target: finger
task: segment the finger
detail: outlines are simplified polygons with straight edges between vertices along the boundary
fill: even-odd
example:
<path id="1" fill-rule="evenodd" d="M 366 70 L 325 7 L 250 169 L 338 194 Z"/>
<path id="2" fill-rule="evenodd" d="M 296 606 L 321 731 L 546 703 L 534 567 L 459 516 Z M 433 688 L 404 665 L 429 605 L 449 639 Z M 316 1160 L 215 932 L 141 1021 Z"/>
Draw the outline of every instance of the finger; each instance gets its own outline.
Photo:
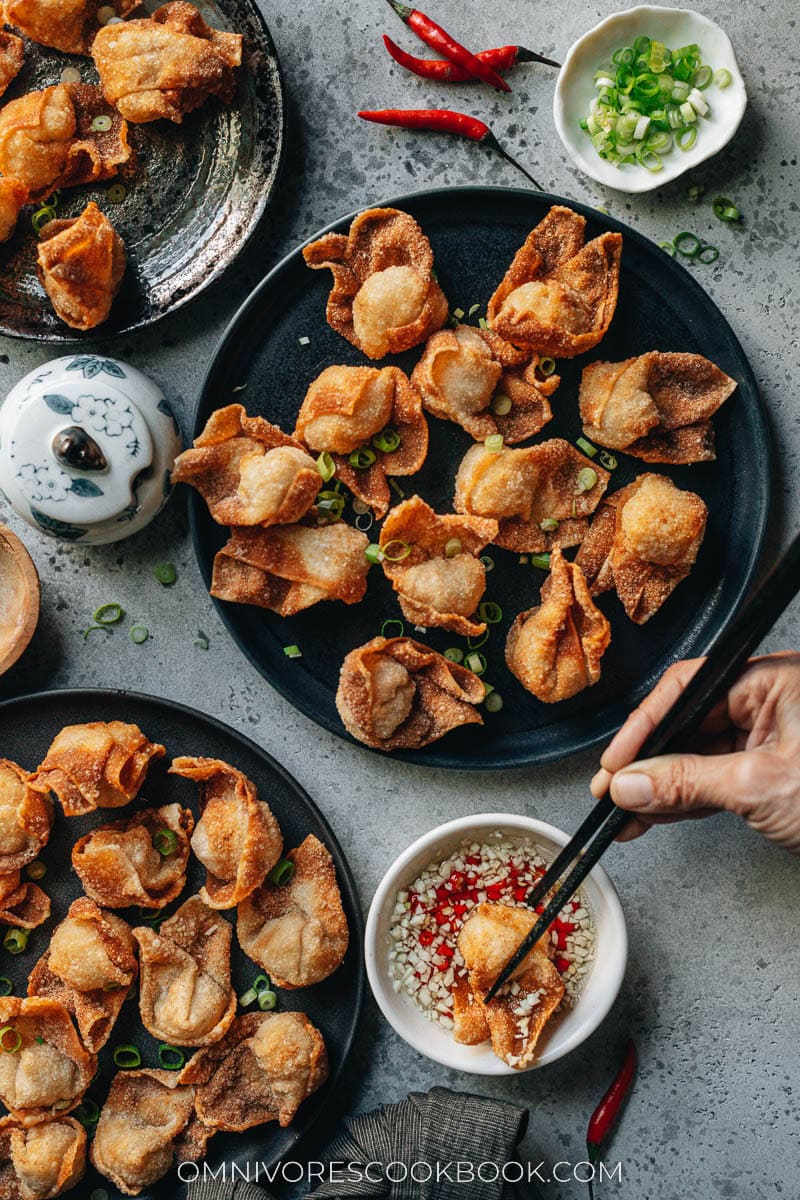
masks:
<path id="1" fill-rule="evenodd" d="M 601 766 L 612 773 L 633 761 L 639 749 L 661 718 L 675 702 L 704 660 L 694 659 L 676 663 L 667 670 L 652 691 L 632 713 L 602 755 Z"/>
<path id="2" fill-rule="evenodd" d="M 686 816 L 697 810 L 724 809 L 742 812 L 752 796 L 753 768 L 751 755 L 735 753 L 709 756 L 689 754 L 674 754 L 639 761 L 615 773 L 610 784 L 612 798 L 618 806 L 644 818 L 671 814 Z"/>

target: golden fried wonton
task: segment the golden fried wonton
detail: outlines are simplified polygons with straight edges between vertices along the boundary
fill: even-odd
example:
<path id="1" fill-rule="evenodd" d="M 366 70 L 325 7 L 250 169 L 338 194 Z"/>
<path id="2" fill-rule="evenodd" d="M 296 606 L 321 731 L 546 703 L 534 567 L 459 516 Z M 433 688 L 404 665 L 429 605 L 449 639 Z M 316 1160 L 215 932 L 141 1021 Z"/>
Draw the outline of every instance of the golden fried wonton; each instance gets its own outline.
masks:
<path id="1" fill-rule="evenodd" d="M 347 604 L 357 603 L 365 595 L 367 574 L 370 565 L 364 554 L 370 542 L 366 535 L 340 521 L 331 525 L 316 527 L 300 525 L 278 526 L 269 529 L 251 528 L 233 528 L 229 541 L 218 551 L 214 561 L 211 594 L 219 599 L 267 608 L 283 616 L 292 615 L 323 600 L 340 600 Z"/>
<path id="2" fill-rule="evenodd" d="M 65 918 L 53 932 L 49 948 L 34 967 L 29 977 L 28 995 L 45 997 L 63 1004 L 75 1020 L 83 1045 L 92 1053 L 99 1051 L 108 1039 L 137 972 L 133 937 L 127 924 L 115 914 L 103 911 L 90 899 L 82 896 L 71 905 Z"/>
<path id="3" fill-rule="evenodd" d="M 309 834 L 300 845 L 285 856 L 296 866 L 289 883 L 281 885 L 266 883 L 243 902 L 238 909 L 237 935 L 243 951 L 267 972 L 275 984 L 288 989 L 310 986 L 327 978 L 340 966 L 348 947 L 349 933 L 331 854 L 315 836 Z"/>
<path id="4" fill-rule="evenodd" d="M 89 54 L 93 39 L 100 27 L 97 9 L 109 6 L 117 17 L 124 17 L 136 7 L 136 0 L 118 0 L 110 5 L 101 5 L 99 0 L 5 0 L 5 20 L 33 41 L 70 54 Z"/>
<path id="5" fill-rule="evenodd" d="M 679 489 L 669 478 L 648 472 L 616 493 L 604 498 L 575 560 L 584 572 L 592 596 L 614 587 L 632 621 L 643 625 L 661 606 L 680 582 L 687 577 L 695 561 L 705 532 L 708 507 L 695 493 Z"/>
<path id="6" fill-rule="evenodd" d="M 86 330 L 96 327 L 108 318 L 112 304 L 121 284 L 127 260 L 124 244 L 108 219 L 91 201 L 77 218 L 50 220 L 39 234 L 38 263 L 39 276 L 58 317 L 73 329 Z"/>
<path id="7" fill-rule="evenodd" d="M 0 243 L 8 241 L 14 232 L 21 209 L 28 202 L 28 190 L 26 185 L 17 179 L 0 177 Z"/>
<path id="8" fill-rule="evenodd" d="M 485 591 L 486 569 L 479 556 L 486 545 L 495 540 L 498 530 L 497 522 L 487 518 L 437 514 L 417 495 L 391 509 L 380 532 L 380 547 L 386 554 L 381 565 L 396 591 L 403 615 L 415 625 L 444 628 L 464 636 L 477 636 L 485 631 L 486 625 L 480 618 L 471 619 Z"/>
<path id="9" fill-rule="evenodd" d="M 499 433 L 507 444 L 518 443 L 538 433 L 553 415 L 548 399 L 561 382 L 556 374 L 544 377 L 538 368 L 538 355 L 531 360 L 529 351 L 517 348 L 492 331 L 460 325 L 433 334 L 411 376 L 411 380 L 421 393 L 425 409 L 435 415 L 459 424 L 478 441 Z"/>
<path id="10" fill-rule="evenodd" d="M 144 809 L 131 818 L 100 826 L 77 841 L 72 849 L 72 864 L 88 896 L 101 906 L 114 909 L 136 905 L 147 908 L 162 909 L 179 895 L 185 885 L 194 819 L 191 812 L 175 803 L 158 808 Z M 176 844 L 172 850 L 173 835 Z"/>
<path id="11" fill-rule="evenodd" d="M 91 1160 L 97 1170 L 127 1195 L 135 1195 L 164 1176 L 179 1157 L 176 1144 L 193 1116 L 194 1088 L 180 1084 L 174 1072 L 155 1069 L 121 1070 L 114 1077 L 97 1125 L 90 1153 Z"/>
<path id="12" fill-rule="evenodd" d="M 276 1119 L 283 1128 L 290 1124 L 302 1102 L 322 1086 L 328 1076 L 327 1054 L 322 1034 L 303 1013 L 252 1013 L 238 1017 L 221 1041 L 193 1056 L 180 1074 L 180 1082 L 196 1085 L 195 1106 L 200 1121 L 211 1130 L 241 1131 Z"/>
<path id="13" fill-rule="evenodd" d="M 714 430 L 709 420 L 736 388 L 736 382 L 707 359 L 697 354 L 652 351 L 620 363 L 595 362 L 583 369 L 579 397 L 580 411 L 585 434 L 603 446 L 622 450 L 645 461 L 681 464 L 714 460 Z"/>
<path id="14" fill-rule="evenodd" d="M 211 516 L 220 524 L 238 526 L 289 524 L 299 521 L 311 508 L 322 485 L 322 479 L 315 462 L 301 444 L 261 417 L 249 417 L 241 404 L 231 404 L 213 413 L 202 432 L 194 441 L 194 448 L 184 451 L 175 461 L 171 481 L 188 483 L 199 491 L 208 505 Z"/>
<path id="15" fill-rule="evenodd" d="M 458 938 L 458 947 L 469 971 L 470 988 L 483 1011 L 495 1054 L 513 1068 L 524 1069 L 532 1064 L 535 1058 L 537 1043 L 544 1027 L 561 1002 L 565 989 L 559 973 L 548 957 L 546 934 L 533 948 L 495 998 L 487 1004 L 482 1000 L 501 971 L 537 920 L 537 914 L 524 909 L 500 904 L 482 903 L 476 907 L 465 922 Z"/>
<path id="16" fill-rule="evenodd" d="M 53 806 L 49 795 L 44 795 L 29 786 L 30 774 L 11 760 L 0 759 L 0 876 L 19 870 L 34 860 L 48 841 L 53 820 Z"/>
<path id="17" fill-rule="evenodd" d="M 423 748 L 457 726 L 484 723 L 476 707 L 485 698 L 485 688 L 478 676 L 421 643 L 405 637 L 389 638 L 377 637 L 347 654 L 342 666 L 336 698 L 338 712 L 347 730 L 354 738 L 375 749 L 386 750 Z"/>
<path id="18" fill-rule="evenodd" d="M 242 35 L 210 28 L 193 5 L 182 0 L 173 0 L 157 9 L 150 17 L 105 25 L 95 37 L 91 50 L 106 99 L 129 121 L 136 124 L 164 118 L 180 124 L 184 115 L 199 107 L 212 95 L 226 103 L 232 102 L 236 87 L 235 70 L 242 62 Z"/>
<path id="19" fill-rule="evenodd" d="M 1 97 L 19 73 L 24 63 L 24 44 L 21 38 L 5 30 L 0 28 L 0 95 Z M 6 2 L 5 19 L 10 20 L 8 10 L 10 5 Z"/>
<path id="20" fill-rule="evenodd" d="M 422 409 L 421 397 L 406 375 L 397 367 L 375 368 L 331 365 L 311 383 L 298 415 L 295 433 L 311 450 L 331 452 L 336 465 L 336 475 L 359 499 L 370 505 L 379 520 L 388 512 L 390 497 L 387 476 L 414 475 L 424 463 L 428 447 L 428 428 Z M 374 444 L 371 439 L 385 431 L 389 437 L 401 439 L 395 450 L 384 451 Z M 361 468 L 350 463 L 351 453 L 366 450 L 373 463 Z"/>
<path id="21" fill-rule="evenodd" d="M 329 325 L 373 360 L 401 352 L 419 344 L 432 333 L 443 326 L 448 316 L 448 303 L 433 273 L 433 255 L 429 241 L 410 214 L 391 208 L 365 210 L 355 218 L 347 235 L 329 232 L 303 249 L 306 264 L 313 269 L 329 268 L 333 275 L 333 286 L 328 299 L 326 315 Z"/>
<path id="22" fill-rule="evenodd" d="M 21 872 L 17 870 L 0 876 L 0 923 L 14 927 L 29 929 L 37 928 L 49 918 L 51 908 L 50 899 L 36 883 L 22 880 Z"/>
<path id="23" fill-rule="evenodd" d="M 80 1123 L 71 1117 L 65 1117 L 26 1128 L 8 1116 L 0 1119 L 0 1195 L 5 1200 L 53 1200 L 77 1184 L 85 1173 L 87 1135 Z"/>
<path id="24" fill-rule="evenodd" d="M 579 544 L 588 529 L 587 516 L 595 510 L 608 484 L 609 473 L 583 455 L 570 442 L 554 438 L 531 447 L 490 450 L 480 444 L 471 447 L 460 464 L 456 479 L 454 506 L 458 512 L 498 520 L 499 532 L 493 540 L 497 545 L 519 553 L 541 553 L 555 546 L 567 547 Z"/>
<path id="25" fill-rule="evenodd" d="M 228 1029 L 236 1014 L 237 998 L 231 985 L 230 950 L 233 927 L 197 896 L 191 896 L 157 931 L 146 926 L 136 928 L 132 933 L 139 945 L 140 970 L 139 1004 L 143 1026 L 158 1040 L 181 1046 L 203 1046 L 218 1041 Z"/>
<path id="26" fill-rule="evenodd" d="M 97 1058 L 84 1049 L 67 1010 L 63 1005 L 49 999 L 8 997 L 0 998 L 0 1025 L 3 1029 L 3 1051 L 0 1055 L 0 1099 L 17 1121 L 27 1126 L 63 1116 L 79 1103 L 96 1070 Z M 8 1048 L 18 1042 L 17 1050 L 10 1052 Z"/>
<path id="27" fill-rule="evenodd" d="M 571 358 L 596 346 L 606 333 L 617 304 L 622 237 L 619 233 L 606 232 L 584 246 L 585 219 L 566 207 L 555 205 L 529 235 L 488 304 L 487 319 L 490 327 L 512 343 L 527 346 L 542 355 Z"/>
<path id="28" fill-rule="evenodd" d="M 114 808 L 123 806 L 135 798 L 143 784 L 150 762 L 166 753 L 164 746 L 150 741 L 136 725 L 116 721 L 66 726 L 56 735 L 44 760 L 30 778 L 31 786 L 44 794 L 55 793 L 68 817 L 85 815 L 97 808 Z"/>
<path id="29" fill-rule="evenodd" d="M 199 784 L 201 814 L 192 838 L 192 850 L 207 870 L 206 882 L 200 891 L 200 898 L 213 909 L 228 909 L 234 907 L 259 886 L 281 857 L 283 839 L 277 820 L 266 802 L 258 798 L 255 786 L 243 773 L 223 761 L 211 758 L 183 756 L 173 759 L 169 772 L 193 780 Z"/>
<path id="30" fill-rule="evenodd" d="M 451 989 L 453 1026 L 453 1038 L 456 1043 L 468 1045 L 479 1045 L 489 1039 L 490 1032 L 483 1004 L 475 996 L 470 986 L 467 971 L 461 974 L 457 969 Z"/>
<path id="31" fill-rule="evenodd" d="M 581 568 L 563 558 L 560 548 L 556 547 L 551 553 L 550 574 L 541 587 L 541 605 L 519 614 L 509 632 L 506 644 L 506 661 L 509 669 L 532 694 L 546 704 L 570 698 L 599 680 L 601 659 L 611 639 L 609 622 L 592 600 Z"/>

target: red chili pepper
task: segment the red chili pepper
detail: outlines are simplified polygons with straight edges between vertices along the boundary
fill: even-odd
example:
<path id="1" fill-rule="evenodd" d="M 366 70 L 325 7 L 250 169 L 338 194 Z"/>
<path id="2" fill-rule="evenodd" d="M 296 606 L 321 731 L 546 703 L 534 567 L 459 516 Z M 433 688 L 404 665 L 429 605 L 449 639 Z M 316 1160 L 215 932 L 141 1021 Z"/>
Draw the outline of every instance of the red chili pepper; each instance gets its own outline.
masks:
<path id="1" fill-rule="evenodd" d="M 434 934 L 428 930 L 422 930 L 419 935 L 418 939 L 421 945 L 427 947 L 431 945 L 434 939 Z"/>
<path id="2" fill-rule="evenodd" d="M 439 82 L 468 82 L 474 80 L 474 76 L 448 59 L 429 60 L 420 58 L 409 53 L 403 49 L 387 35 L 383 34 L 383 40 L 388 53 L 398 64 L 419 77 Z M 537 62 L 559 68 L 560 64 L 537 53 L 515 45 L 509 45 L 479 52 L 475 57 L 498 72 L 511 69 L 517 63 Z"/>
<path id="3" fill-rule="evenodd" d="M 587 1152 L 590 1163 L 598 1162 L 603 1143 L 611 1132 L 616 1122 L 625 1099 L 631 1088 L 637 1070 L 637 1051 L 634 1043 L 631 1039 L 627 1045 L 624 1060 L 609 1088 L 591 1116 L 587 1133 Z M 589 1181 L 590 1198 L 593 1194 L 592 1185 Z"/>
<path id="4" fill-rule="evenodd" d="M 435 22 L 419 10 L 395 0 L 387 0 L 397 14 L 417 35 L 426 45 L 440 53 L 453 64 L 463 70 L 470 76 L 486 83 L 500 91 L 510 92 L 510 88 L 493 67 L 482 60 L 457 41 Z"/>
<path id="5" fill-rule="evenodd" d="M 453 134 L 465 137 L 474 142 L 484 144 L 498 153 L 524 175 L 540 190 L 544 190 L 522 165 L 513 158 L 499 143 L 488 125 L 478 119 L 465 114 L 445 109 L 404 110 L 396 109 L 362 110 L 357 115 L 362 119 L 375 123 L 409 129 Z"/>

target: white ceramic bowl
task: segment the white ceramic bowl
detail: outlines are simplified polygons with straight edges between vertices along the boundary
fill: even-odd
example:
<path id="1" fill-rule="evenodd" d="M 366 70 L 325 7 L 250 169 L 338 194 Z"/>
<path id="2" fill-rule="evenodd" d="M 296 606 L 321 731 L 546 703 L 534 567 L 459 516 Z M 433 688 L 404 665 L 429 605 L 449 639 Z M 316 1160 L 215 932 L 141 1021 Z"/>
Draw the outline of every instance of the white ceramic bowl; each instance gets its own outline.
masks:
<path id="1" fill-rule="evenodd" d="M 404 992 L 394 992 L 389 971 L 390 926 L 397 893 L 408 886 L 427 865 L 452 853 L 464 839 L 482 842 L 499 831 L 508 836 L 536 842 L 550 860 L 568 840 L 568 834 L 545 822 L 519 815 L 490 813 L 461 818 L 440 826 L 419 838 L 392 864 L 377 889 L 368 914 L 365 936 L 366 968 L 372 991 L 384 1016 L 400 1036 L 418 1052 L 450 1068 L 479 1075 L 512 1075 L 520 1073 L 494 1056 L 489 1045 L 467 1046 L 456 1043 L 449 1031 L 429 1020 Z M 627 958 L 627 933 L 622 909 L 615 890 L 603 868 L 596 867 L 581 887 L 596 925 L 595 959 L 575 1008 L 551 1020 L 541 1037 L 535 1067 L 552 1063 L 578 1046 L 598 1027 L 613 1005 L 622 982 Z"/>
<path id="2" fill-rule="evenodd" d="M 616 190 L 632 193 L 646 192 L 662 186 L 718 152 L 730 141 L 739 127 L 747 104 L 746 90 L 730 39 L 721 28 L 707 17 L 691 10 L 642 5 L 623 12 L 612 14 L 588 32 L 570 48 L 558 77 L 554 98 L 554 121 L 562 143 L 580 170 L 593 179 Z M 704 61 L 714 69 L 726 68 L 732 76 L 730 85 L 722 90 L 712 83 L 704 94 L 710 106 L 710 115 L 698 119 L 698 133 L 694 146 L 683 152 L 676 146 L 663 157 L 663 170 L 653 173 L 638 165 L 614 166 L 598 156 L 588 134 L 579 127 L 579 120 L 587 115 L 590 101 L 596 94 L 594 71 L 620 47 L 630 45 L 639 36 L 654 37 L 673 49 L 693 43 L 700 47 Z"/>

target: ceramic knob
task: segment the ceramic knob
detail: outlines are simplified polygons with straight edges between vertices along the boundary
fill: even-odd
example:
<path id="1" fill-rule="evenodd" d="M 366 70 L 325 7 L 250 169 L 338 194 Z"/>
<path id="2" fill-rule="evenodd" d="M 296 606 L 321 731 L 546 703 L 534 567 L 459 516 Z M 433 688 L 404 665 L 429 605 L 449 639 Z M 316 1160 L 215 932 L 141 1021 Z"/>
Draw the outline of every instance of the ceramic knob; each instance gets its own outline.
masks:
<path id="1" fill-rule="evenodd" d="M 86 544 L 109 543 L 132 535 L 151 521 L 169 497 L 171 467 L 181 448 L 179 429 L 161 389 L 141 371 L 120 360 L 85 354 L 61 357 L 28 374 L 10 391 L 0 409 L 0 487 L 17 513 L 29 524 L 54 537 Z"/>

